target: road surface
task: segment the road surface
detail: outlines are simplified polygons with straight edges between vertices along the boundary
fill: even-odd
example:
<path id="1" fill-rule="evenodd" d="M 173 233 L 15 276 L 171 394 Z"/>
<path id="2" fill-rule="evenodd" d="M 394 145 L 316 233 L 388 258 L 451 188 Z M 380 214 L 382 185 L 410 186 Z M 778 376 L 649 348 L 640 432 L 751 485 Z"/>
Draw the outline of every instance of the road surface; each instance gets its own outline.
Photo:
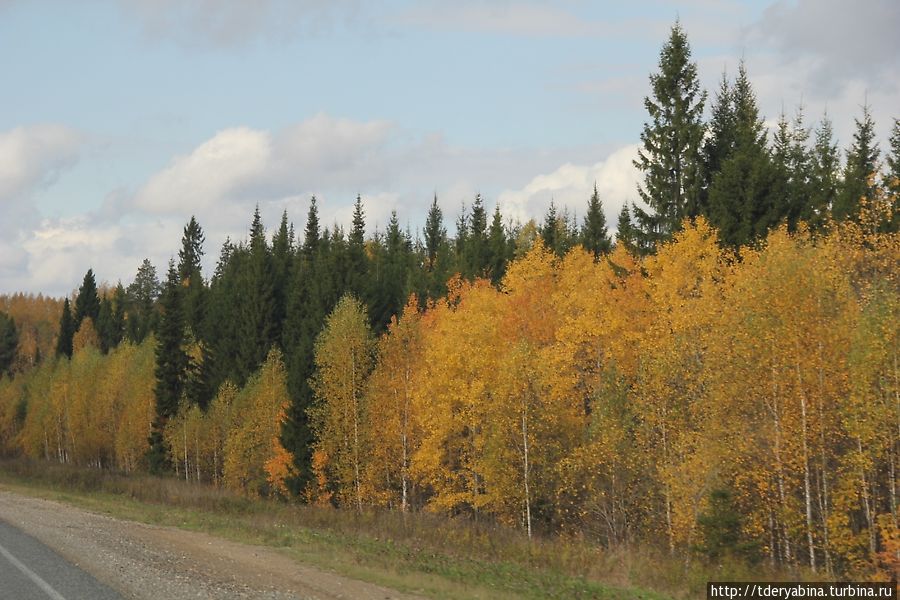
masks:
<path id="1" fill-rule="evenodd" d="M 0 488 L 0 600 L 40 600 L 115 599 L 238 599 L 407 600 L 415 597 L 380 586 L 348 578 L 300 563 L 273 548 L 237 543 L 206 534 L 127 521 L 73 507 L 62 503 L 25 496 Z"/>
<path id="2" fill-rule="evenodd" d="M 119 600 L 121 596 L 89 575 L 37 540 L 0 519 L 0 600 L 95 600 Z"/>

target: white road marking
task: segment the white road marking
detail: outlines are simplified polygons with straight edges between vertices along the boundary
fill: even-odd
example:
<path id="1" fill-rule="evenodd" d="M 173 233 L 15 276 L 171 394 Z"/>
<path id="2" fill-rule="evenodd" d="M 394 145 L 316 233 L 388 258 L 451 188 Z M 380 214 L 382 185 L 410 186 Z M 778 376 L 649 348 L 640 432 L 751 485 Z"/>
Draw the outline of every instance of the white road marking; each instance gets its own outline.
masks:
<path id="1" fill-rule="evenodd" d="M 10 553 L 7 549 L 0 545 L 0 555 L 2 555 L 12 564 L 30 579 L 53 600 L 64 600 L 66 599 L 45 581 Z"/>

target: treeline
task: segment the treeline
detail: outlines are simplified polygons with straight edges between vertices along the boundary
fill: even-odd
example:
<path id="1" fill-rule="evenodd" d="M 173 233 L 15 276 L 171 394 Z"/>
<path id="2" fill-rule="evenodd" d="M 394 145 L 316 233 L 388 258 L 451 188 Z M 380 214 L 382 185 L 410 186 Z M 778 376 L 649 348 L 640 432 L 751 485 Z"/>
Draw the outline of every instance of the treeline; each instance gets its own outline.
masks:
<path id="1" fill-rule="evenodd" d="M 301 237 L 286 215 L 270 237 L 256 209 L 247 241 L 224 243 L 214 273 L 202 274 L 205 234 L 193 217 L 185 227 L 180 250 L 160 283 L 154 266 L 145 259 L 131 285 L 100 290 L 89 269 L 76 296 L 56 309 L 55 343 L 39 327 L 33 337 L 56 351 L 25 354 L 15 319 L 0 317 L 0 371 L 16 374 L 0 381 L 0 443 L 5 451 L 90 466 L 163 472 L 259 494 L 354 507 L 373 506 L 477 515 L 540 531 L 584 535 L 605 544 L 664 540 L 670 548 L 718 559 L 726 554 L 837 573 L 871 573 L 900 565 L 896 480 L 900 411 L 897 363 L 898 192 L 900 188 L 900 124 L 895 121 L 884 168 L 867 108 L 842 162 L 826 118 L 814 132 L 783 116 L 770 144 L 743 64 L 734 83 L 724 76 L 708 122 L 687 39 L 678 24 L 660 53 L 637 165 L 643 172 L 642 205 L 623 206 L 613 244 L 596 186 L 581 224 L 552 204 L 541 222 L 509 223 L 478 196 L 459 215 L 451 238 L 435 197 L 419 235 L 403 229 L 395 212 L 384 229 L 367 238 L 362 197 L 357 197 L 351 227 L 321 227 L 314 196 Z"/>

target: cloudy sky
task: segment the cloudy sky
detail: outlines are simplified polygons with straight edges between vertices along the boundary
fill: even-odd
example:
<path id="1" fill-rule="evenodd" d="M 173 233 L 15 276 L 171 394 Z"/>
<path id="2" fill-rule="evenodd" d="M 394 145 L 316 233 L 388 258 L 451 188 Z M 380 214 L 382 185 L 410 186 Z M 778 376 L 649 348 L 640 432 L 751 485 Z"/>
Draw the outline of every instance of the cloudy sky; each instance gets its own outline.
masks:
<path id="1" fill-rule="evenodd" d="M 325 223 L 347 223 L 355 194 L 363 194 L 370 230 L 385 224 L 392 209 L 415 232 L 436 192 L 450 228 L 463 203 L 482 193 L 490 210 L 498 202 L 507 217 L 522 220 L 543 215 L 551 199 L 580 215 L 595 181 L 612 222 L 624 202 L 634 200 L 637 177 L 631 166 L 645 113 L 641 102 L 671 24 L 679 17 L 689 36 L 705 88 L 714 90 L 724 68 L 732 74 L 743 56 L 767 120 L 775 120 L 782 109 L 791 115 L 801 100 L 813 122 L 827 109 L 842 147 L 848 142 L 862 103 L 869 101 L 883 142 L 900 105 L 900 4 L 894 0 L 831 0 L 638 2 L 461 0 L 454 1 L 272 0 L 89 0 L 84 2 L 0 0 L 0 293 L 19 291 L 67 294 L 91 266 L 103 281 L 128 283 L 145 256 L 161 270 L 178 248 L 183 223 L 195 214 L 206 232 L 209 267 L 227 236 L 242 240 L 257 203 L 267 224 L 275 225 L 284 209 L 301 231 L 310 195 L 316 194 Z"/>

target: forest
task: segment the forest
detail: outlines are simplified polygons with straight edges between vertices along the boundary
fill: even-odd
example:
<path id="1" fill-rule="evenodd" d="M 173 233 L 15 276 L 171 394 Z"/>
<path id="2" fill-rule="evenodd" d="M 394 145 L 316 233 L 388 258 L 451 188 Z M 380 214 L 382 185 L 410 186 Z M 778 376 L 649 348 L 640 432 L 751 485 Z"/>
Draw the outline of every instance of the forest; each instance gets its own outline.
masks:
<path id="1" fill-rule="evenodd" d="M 648 114 L 635 164 L 643 175 L 639 203 L 623 206 L 611 236 L 596 186 L 580 222 L 554 203 L 540 222 L 512 223 L 478 195 L 458 214 L 451 237 L 436 196 L 419 232 L 404 229 L 395 211 L 385 229 L 367 237 L 363 196 L 357 196 L 351 228 L 320 224 L 314 196 L 301 233 L 287 215 L 268 233 L 256 207 L 246 240 L 224 242 L 213 273 L 203 273 L 205 234 L 193 216 L 184 227 L 180 250 L 162 274 L 146 259 L 129 285 L 101 283 L 89 268 L 76 292 L 63 300 L 22 294 L 0 296 L 0 452 L 100 469 L 164 474 L 260 496 L 353 510 L 430 511 L 454 517 L 490 519 L 533 535 L 572 535 L 606 546 L 648 543 L 713 561 L 725 556 L 778 568 L 800 567 L 837 576 L 888 576 L 900 570 L 898 474 L 900 467 L 900 235 L 900 121 L 894 120 L 886 152 L 881 152 L 868 106 L 862 108 L 851 143 L 839 152 L 827 115 L 810 129 L 801 108 L 768 131 L 743 62 L 733 80 L 725 73 L 708 107 L 684 29 L 677 23 L 662 48 L 645 103 Z"/>

